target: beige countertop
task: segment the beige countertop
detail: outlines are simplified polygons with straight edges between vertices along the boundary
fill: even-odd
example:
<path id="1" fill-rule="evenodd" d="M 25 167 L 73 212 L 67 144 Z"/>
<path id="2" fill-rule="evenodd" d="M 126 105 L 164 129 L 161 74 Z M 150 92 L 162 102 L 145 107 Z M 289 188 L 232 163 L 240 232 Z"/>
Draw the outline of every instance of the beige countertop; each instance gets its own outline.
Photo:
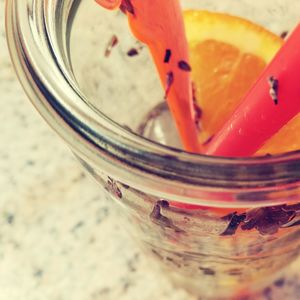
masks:
<path id="1" fill-rule="evenodd" d="M 0 271 L 0 300 L 99 300 L 146 300 L 155 299 L 178 300 L 197 300 L 183 291 L 174 289 L 166 279 L 152 270 L 148 264 L 146 259 L 119 223 L 117 216 L 111 208 L 103 193 L 91 177 L 86 175 L 67 147 L 40 117 L 28 100 L 17 80 L 10 62 L 4 36 L 4 1 L 0 0 L 0 97 L 2 105 L 0 116 L 2 126 L 0 142 Z M 258 299 L 300 299 L 300 281 L 295 273 L 299 266 L 296 262 L 290 269 L 284 279 L 274 284 L 261 295 Z"/>

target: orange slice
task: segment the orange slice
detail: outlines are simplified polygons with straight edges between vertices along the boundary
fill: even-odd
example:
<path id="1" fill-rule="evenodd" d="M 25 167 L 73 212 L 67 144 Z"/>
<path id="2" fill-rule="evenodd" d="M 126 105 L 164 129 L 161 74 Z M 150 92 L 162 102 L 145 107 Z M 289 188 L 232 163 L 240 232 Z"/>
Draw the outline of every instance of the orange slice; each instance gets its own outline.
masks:
<path id="1" fill-rule="evenodd" d="M 276 133 L 273 137 L 268 140 L 265 144 L 256 154 L 258 155 L 273 154 L 277 154 L 291 151 L 300 150 L 300 140 L 299 136 L 300 130 L 300 114 L 298 114 Z"/>
<path id="2" fill-rule="evenodd" d="M 256 80 L 266 65 L 273 57 L 284 42 L 281 38 L 260 26 L 241 18 L 219 13 L 212 13 L 205 11 L 186 11 L 184 14 L 185 23 L 190 52 L 190 61 L 192 68 L 192 76 L 195 86 L 195 98 L 202 111 L 201 120 L 200 141 L 204 143 L 217 132 L 232 113 L 240 101 Z M 267 149 L 272 153 L 276 152 L 278 139 L 276 143 L 272 142 Z"/>

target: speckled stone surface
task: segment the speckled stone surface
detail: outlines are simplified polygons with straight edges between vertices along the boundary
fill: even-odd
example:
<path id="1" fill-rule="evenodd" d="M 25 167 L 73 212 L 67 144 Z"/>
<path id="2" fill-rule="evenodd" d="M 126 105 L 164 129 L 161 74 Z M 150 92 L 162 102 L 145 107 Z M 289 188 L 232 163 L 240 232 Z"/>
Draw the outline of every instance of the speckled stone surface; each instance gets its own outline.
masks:
<path id="1" fill-rule="evenodd" d="M 170 283 L 161 275 L 154 272 L 141 252 L 118 222 L 118 218 L 98 186 L 89 176 L 85 174 L 69 150 L 32 107 L 17 80 L 10 62 L 5 40 L 4 27 L 4 1 L 0 0 L 0 97 L 2 105 L 0 112 L 1 127 L 0 172 L 0 300 L 123 300 L 146 300 L 155 299 L 178 300 L 196 300 L 196 298 L 172 287 Z M 285 279 L 275 283 L 257 299 L 300 299 L 300 280 L 296 274 L 300 262 L 293 265 Z"/>

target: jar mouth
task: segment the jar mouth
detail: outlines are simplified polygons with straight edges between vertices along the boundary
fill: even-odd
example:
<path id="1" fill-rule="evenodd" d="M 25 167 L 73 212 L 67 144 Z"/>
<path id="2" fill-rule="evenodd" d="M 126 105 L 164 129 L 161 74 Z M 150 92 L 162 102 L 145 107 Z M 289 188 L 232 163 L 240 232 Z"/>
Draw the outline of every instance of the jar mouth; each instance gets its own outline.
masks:
<path id="1" fill-rule="evenodd" d="M 68 45 L 73 18 L 80 7 L 81 0 L 54 1 L 32 0 L 12 0 L 6 2 L 6 25 L 7 39 L 13 63 L 20 81 L 32 102 L 44 118 L 63 138 L 75 153 L 91 165 L 103 170 L 118 180 L 152 194 L 184 202 L 202 204 L 230 206 L 261 205 L 273 203 L 286 202 L 286 198 L 274 195 L 280 190 L 290 189 L 294 196 L 299 186 L 300 172 L 300 151 L 265 157 L 234 158 L 214 157 L 189 153 L 153 142 L 129 131 L 94 109 L 80 91 L 73 74 Z M 238 192 L 241 197 L 232 197 L 230 204 L 219 195 L 221 191 L 230 195 Z M 255 191 L 259 193 L 257 198 L 249 200 L 246 195 Z M 263 195 L 270 192 L 274 193 L 267 200 Z"/>

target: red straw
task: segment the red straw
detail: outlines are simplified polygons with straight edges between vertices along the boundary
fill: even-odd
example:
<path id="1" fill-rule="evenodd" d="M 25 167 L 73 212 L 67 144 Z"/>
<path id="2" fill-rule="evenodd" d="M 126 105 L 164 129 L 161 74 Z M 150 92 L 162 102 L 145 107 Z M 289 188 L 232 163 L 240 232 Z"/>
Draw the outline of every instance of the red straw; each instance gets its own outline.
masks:
<path id="1" fill-rule="evenodd" d="M 206 152 L 209 155 L 242 157 L 252 155 L 263 146 L 263 144 L 289 121 L 300 112 L 300 23 L 290 36 L 255 84 L 229 119 L 212 140 Z"/>
<path id="2" fill-rule="evenodd" d="M 149 48 L 159 73 L 161 82 L 165 90 L 165 96 L 168 101 L 169 107 L 174 119 L 184 147 L 187 151 L 200 153 L 200 144 L 198 141 L 198 134 L 197 127 L 195 123 L 195 115 L 192 98 L 192 89 L 190 75 L 190 71 L 188 52 L 188 45 L 186 37 L 183 17 L 181 8 L 178 0 L 121 0 L 96 0 L 102 7 L 113 9 L 119 6 L 127 14 L 131 29 L 136 38 L 145 43 Z"/>

